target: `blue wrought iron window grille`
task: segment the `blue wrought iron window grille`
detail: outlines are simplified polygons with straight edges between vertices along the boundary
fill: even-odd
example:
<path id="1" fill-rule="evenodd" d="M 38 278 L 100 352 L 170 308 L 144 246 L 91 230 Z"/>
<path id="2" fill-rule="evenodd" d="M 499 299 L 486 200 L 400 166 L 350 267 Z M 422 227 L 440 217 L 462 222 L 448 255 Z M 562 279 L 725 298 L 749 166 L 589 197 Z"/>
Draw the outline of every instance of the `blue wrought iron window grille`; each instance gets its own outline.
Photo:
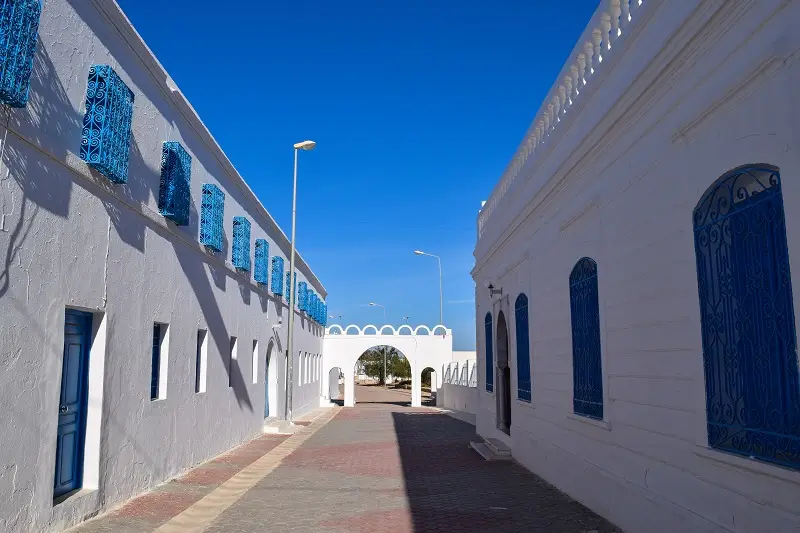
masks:
<path id="1" fill-rule="evenodd" d="M 322 323 L 323 327 L 327 327 L 328 322 L 327 305 L 328 304 L 324 303 L 322 305 Z"/>
<path id="2" fill-rule="evenodd" d="M 39 24 L 41 12 L 41 5 L 39 0 L 0 0 L 0 70 L 0 102 L 13 108 L 21 108 L 27 105 L 29 94 L 30 78 L 37 45 Z"/>
<path id="3" fill-rule="evenodd" d="M 494 376 L 493 345 L 493 334 L 492 317 L 491 313 L 487 313 L 485 317 L 485 347 L 486 351 L 485 362 L 485 387 L 487 392 L 493 392 Z"/>
<path id="4" fill-rule="evenodd" d="M 263 239 L 256 239 L 255 244 L 255 254 L 254 277 L 255 281 L 260 285 L 268 285 L 268 268 L 269 244 L 267 240 Z"/>
<path id="5" fill-rule="evenodd" d="M 316 308 L 318 299 L 318 296 L 312 291 L 310 295 L 310 308 L 309 315 L 313 321 L 317 322 L 317 312 Z"/>
<path id="6" fill-rule="evenodd" d="M 283 294 L 284 261 L 282 257 L 274 256 L 272 259 L 272 264 L 271 285 L 273 294 L 280 296 Z"/>
<path id="7" fill-rule="evenodd" d="M 780 174 L 776 168 L 763 165 L 736 169 L 723 176 L 710 187 L 699 201 L 693 213 L 706 393 L 708 440 L 710 447 L 800 470 L 800 385 L 790 268 Z"/>
<path id="8" fill-rule="evenodd" d="M 603 391 L 599 310 L 597 266 L 595 260 L 585 257 L 577 262 L 570 275 L 570 296 L 573 360 L 573 409 L 576 414 L 599 420 L 603 420 Z"/>
<path id="9" fill-rule="evenodd" d="M 307 287 L 307 283 L 302 281 L 298 283 L 298 290 L 297 294 L 298 304 L 298 309 L 305 312 L 307 308 L 306 303 L 308 290 Z"/>
<path id="10" fill-rule="evenodd" d="M 233 265 L 238 271 L 245 272 L 249 272 L 251 267 L 250 249 L 251 229 L 251 222 L 245 217 L 238 216 L 233 218 L 233 228 L 232 261 Z"/>
<path id="11" fill-rule="evenodd" d="M 163 142 L 161 165 L 161 174 L 158 201 L 158 205 L 161 215 L 172 220 L 179 226 L 184 226 L 189 224 L 191 167 L 192 159 L 178 141 Z"/>
<path id="12" fill-rule="evenodd" d="M 224 222 L 224 202 L 225 196 L 219 187 L 213 184 L 204 184 L 202 188 L 200 228 L 200 243 L 213 250 L 221 252 L 223 248 Z"/>
<path id="13" fill-rule="evenodd" d="M 89 72 L 86 97 L 86 112 L 84 117 L 80 153 L 81 159 L 114 183 L 126 183 L 128 175 L 129 155 L 134 94 L 109 65 L 92 65 Z"/>
<path id="14" fill-rule="evenodd" d="M 296 271 L 294 274 L 294 287 L 292 284 L 290 277 L 290 272 L 286 272 L 285 281 L 286 282 L 285 289 L 285 297 L 287 304 L 290 304 L 292 291 L 293 289 L 296 290 Z"/>
<path id="15" fill-rule="evenodd" d="M 532 395 L 531 369 L 529 335 L 528 304 L 528 300 L 525 294 L 520 294 L 516 300 L 515 305 L 515 321 L 516 337 L 517 359 L 517 395 L 519 400 L 531 402 Z"/>

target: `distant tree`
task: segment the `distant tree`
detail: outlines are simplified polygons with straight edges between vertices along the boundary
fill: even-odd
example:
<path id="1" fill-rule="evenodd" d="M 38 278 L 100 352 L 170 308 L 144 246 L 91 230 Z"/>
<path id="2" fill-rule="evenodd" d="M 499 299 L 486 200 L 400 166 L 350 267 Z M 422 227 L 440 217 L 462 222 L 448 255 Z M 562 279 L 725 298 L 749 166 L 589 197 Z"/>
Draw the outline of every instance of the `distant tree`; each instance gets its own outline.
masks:
<path id="1" fill-rule="evenodd" d="M 385 361 L 386 369 L 390 375 L 399 378 L 407 378 L 411 376 L 410 365 L 407 359 L 395 348 L 388 346 L 377 346 L 365 352 L 359 360 L 358 364 L 362 365 L 363 371 L 366 376 L 377 380 L 379 384 L 384 385 L 386 378 L 384 371 L 384 355 Z"/>

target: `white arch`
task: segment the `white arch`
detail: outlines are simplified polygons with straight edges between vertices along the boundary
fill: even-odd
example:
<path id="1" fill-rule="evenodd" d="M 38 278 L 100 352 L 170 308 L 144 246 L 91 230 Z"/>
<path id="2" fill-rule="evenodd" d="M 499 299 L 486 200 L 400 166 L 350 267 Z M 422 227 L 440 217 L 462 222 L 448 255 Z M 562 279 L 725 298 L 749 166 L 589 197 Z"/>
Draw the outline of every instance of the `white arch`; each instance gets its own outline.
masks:
<path id="1" fill-rule="evenodd" d="M 443 330 L 443 334 L 447 335 L 447 329 L 445 326 L 441 325 L 436 325 L 431 332 L 432 335 L 438 335 L 437 330 Z"/>
<path id="2" fill-rule="evenodd" d="M 385 328 L 389 328 L 391 331 L 391 335 L 396 335 L 397 333 L 393 326 L 389 325 L 383 325 L 379 330 L 379 335 L 383 335 L 383 332 Z"/>
<path id="3" fill-rule="evenodd" d="M 409 325 L 405 324 L 399 327 L 396 331 L 396 335 L 401 335 L 401 332 L 405 329 L 407 330 L 409 335 L 413 335 L 414 334 L 414 330 Z"/>
<path id="4" fill-rule="evenodd" d="M 333 332 L 334 328 L 338 329 L 338 334 L 343 334 L 343 330 L 341 326 L 339 325 L 333 325 L 329 327 L 328 327 L 326 331 L 327 334 L 337 334 Z"/>
<path id="5" fill-rule="evenodd" d="M 426 334 L 429 335 L 431 334 L 431 331 L 427 326 L 423 325 L 418 325 L 414 330 L 414 335 L 420 335 L 420 330 L 423 330 L 427 332 Z"/>
<path id="6" fill-rule="evenodd" d="M 378 328 L 374 325 L 370 324 L 365 326 L 364 327 L 361 331 L 362 336 L 363 335 L 367 335 L 367 329 L 371 328 L 375 332 L 374 335 L 379 335 L 379 333 Z"/>
<path id="7" fill-rule="evenodd" d="M 344 330 L 343 334 L 346 335 L 351 335 L 349 332 L 350 328 L 355 328 L 356 332 L 355 335 L 361 335 L 362 333 L 361 329 L 356 325 L 352 324 L 347 326 Z"/>

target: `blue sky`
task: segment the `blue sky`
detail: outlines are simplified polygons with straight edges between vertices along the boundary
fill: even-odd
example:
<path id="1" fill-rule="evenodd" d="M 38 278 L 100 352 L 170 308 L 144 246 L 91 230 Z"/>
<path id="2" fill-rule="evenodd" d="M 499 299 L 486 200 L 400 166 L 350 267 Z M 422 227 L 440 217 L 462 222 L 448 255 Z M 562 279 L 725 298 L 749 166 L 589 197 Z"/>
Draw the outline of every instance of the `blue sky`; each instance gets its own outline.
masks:
<path id="1" fill-rule="evenodd" d="M 383 323 L 383 310 L 365 306 L 370 300 L 386 305 L 387 322 L 400 325 L 407 314 L 410 324 L 437 324 L 440 311 L 437 260 L 413 255 L 415 248 L 441 256 L 444 282 L 444 323 L 453 329 L 455 349 L 475 349 L 474 285 L 471 278 L 477 211 L 499 178 L 599 1 L 595 0 L 541 1 L 319 0 L 300 2 L 224 2 L 204 0 L 117 0 L 132 22 L 190 101 L 241 174 L 288 235 L 291 222 L 292 143 L 311 138 L 318 143 L 316 151 L 300 154 L 297 247 L 328 290 L 329 315 L 343 315 L 342 323 Z"/>

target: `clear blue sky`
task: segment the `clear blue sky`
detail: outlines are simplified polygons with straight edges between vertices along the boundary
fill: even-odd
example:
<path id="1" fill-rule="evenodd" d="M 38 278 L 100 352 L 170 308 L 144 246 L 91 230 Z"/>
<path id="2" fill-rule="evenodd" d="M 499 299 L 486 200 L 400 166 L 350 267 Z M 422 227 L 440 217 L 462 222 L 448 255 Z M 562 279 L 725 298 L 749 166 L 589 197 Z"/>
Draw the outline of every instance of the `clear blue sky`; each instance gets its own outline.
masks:
<path id="1" fill-rule="evenodd" d="M 399 325 L 406 314 L 411 324 L 436 324 L 439 311 L 438 272 L 435 259 L 414 256 L 414 248 L 441 255 L 444 275 L 444 322 L 454 330 L 455 349 L 475 349 L 474 285 L 471 278 L 477 212 L 501 174 L 595 8 L 599 0 L 540 1 L 314 0 L 304 2 L 177 0 L 118 0 L 129 18 L 185 94 L 241 174 L 288 235 L 291 222 L 292 143 L 311 138 L 319 144 L 314 152 L 300 154 L 297 247 L 328 290 L 329 315 L 343 315 L 343 323 L 382 323 L 382 310 L 365 306 L 370 300 L 386 305 L 387 321 Z"/>

